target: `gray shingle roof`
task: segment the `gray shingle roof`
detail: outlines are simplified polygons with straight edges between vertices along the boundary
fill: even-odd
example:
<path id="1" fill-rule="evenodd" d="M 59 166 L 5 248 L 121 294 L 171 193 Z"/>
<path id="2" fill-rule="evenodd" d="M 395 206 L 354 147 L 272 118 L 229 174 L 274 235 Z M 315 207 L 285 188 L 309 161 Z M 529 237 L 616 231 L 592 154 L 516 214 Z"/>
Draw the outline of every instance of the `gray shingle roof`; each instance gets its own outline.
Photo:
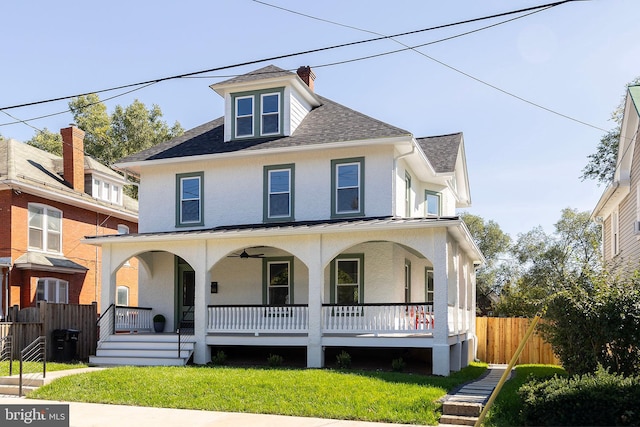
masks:
<path id="1" fill-rule="evenodd" d="M 73 194 L 77 198 L 102 206 L 135 214 L 138 210 L 138 202 L 125 195 L 123 199 L 124 206 L 122 207 L 98 200 L 85 193 L 79 193 L 71 189 L 61 175 L 63 171 L 63 162 L 61 157 L 55 155 L 22 142 L 10 139 L 0 141 L 0 180 L 8 180 L 19 181 L 57 193 L 67 195 Z M 97 170 L 116 179 L 123 179 L 116 172 L 87 156 L 85 160 L 85 168 Z"/>
<path id="2" fill-rule="evenodd" d="M 285 70 L 273 65 L 269 65 L 264 67 L 246 74 L 241 75 L 212 85 L 214 87 L 219 85 L 223 85 L 241 83 L 260 80 L 276 77 L 285 76 L 295 75 L 295 73 Z"/>
<path id="3" fill-rule="evenodd" d="M 418 138 L 416 140 L 422 149 L 437 173 L 448 173 L 454 171 L 463 134 L 460 131 L 459 133 L 437 136 Z"/>
<path id="4" fill-rule="evenodd" d="M 368 116 L 323 97 L 317 96 L 323 104 L 309 113 L 291 136 L 249 139 L 224 142 L 224 118 L 222 117 L 187 131 L 183 135 L 122 159 L 117 163 L 123 163 L 201 155 L 290 147 L 363 140 L 379 138 L 405 136 L 410 137 L 411 133 Z"/>

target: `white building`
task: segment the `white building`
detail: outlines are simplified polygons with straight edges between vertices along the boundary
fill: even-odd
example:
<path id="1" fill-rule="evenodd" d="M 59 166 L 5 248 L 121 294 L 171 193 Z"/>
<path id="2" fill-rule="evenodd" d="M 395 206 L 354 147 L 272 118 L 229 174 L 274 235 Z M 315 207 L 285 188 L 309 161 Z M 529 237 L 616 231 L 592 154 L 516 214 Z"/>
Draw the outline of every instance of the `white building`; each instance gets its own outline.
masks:
<path id="1" fill-rule="evenodd" d="M 192 350 L 194 363 L 209 363 L 213 346 L 282 346 L 307 348 L 307 367 L 323 367 L 325 349 L 335 347 L 431 348 L 434 374 L 446 375 L 467 365 L 475 353 L 475 267 L 484 260 L 463 222 L 455 215 L 456 209 L 471 206 L 462 133 L 421 138 L 319 96 L 313 90 L 314 73 L 306 66 L 294 73 L 270 66 L 211 86 L 225 101 L 224 116 L 188 131 L 184 135 L 121 160 L 116 167 L 139 177 L 139 233 L 86 239 L 103 247 L 102 307 L 115 303 L 115 273 L 133 255 L 140 260 L 139 304 L 147 309 L 111 307 L 101 321 L 102 338 L 93 364 L 138 364 L 185 363 Z M 177 360 L 176 334 L 142 334 L 156 312 L 167 317 L 166 331 L 189 330 L 188 345 Z M 121 328 L 138 330 L 139 334 L 112 334 Z M 158 341 L 171 340 L 162 354 Z M 126 339 L 148 343 L 125 344 Z"/>

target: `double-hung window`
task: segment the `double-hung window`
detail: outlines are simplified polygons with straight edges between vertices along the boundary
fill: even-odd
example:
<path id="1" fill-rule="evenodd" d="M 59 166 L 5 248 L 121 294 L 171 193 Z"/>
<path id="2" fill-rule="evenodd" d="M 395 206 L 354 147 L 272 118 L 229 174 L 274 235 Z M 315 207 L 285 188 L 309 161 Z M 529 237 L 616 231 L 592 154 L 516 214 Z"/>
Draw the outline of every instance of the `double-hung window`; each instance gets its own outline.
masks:
<path id="1" fill-rule="evenodd" d="M 332 170 L 332 216 L 335 217 L 364 215 L 364 158 L 359 158 L 332 160 L 331 164 Z"/>
<path id="2" fill-rule="evenodd" d="M 203 172 L 197 172 L 199 173 L 179 174 L 176 177 L 176 181 L 177 193 L 176 226 L 184 226 L 203 225 Z"/>
<path id="3" fill-rule="evenodd" d="M 117 286 L 116 305 L 123 306 L 128 306 L 129 304 L 129 287 L 125 286 Z"/>
<path id="4" fill-rule="evenodd" d="M 407 172 L 405 175 L 405 217 L 410 218 L 408 217 L 412 217 L 411 193 L 412 189 L 411 188 L 412 186 L 411 177 Z"/>
<path id="5" fill-rule="evenodd" d="M 282 134 L 283 98 L 284 88 L 278 88 L 266 90 L 237 93 L 231 95 L 233 106 L 232 132 L 233 138 L 247 138 L 263 136 L 279 135 Z"/>
<path id="6" fill-rule="evenodd" d="M 425 212 L 426 216 L 441 216 L 441 197 L 440 193 L 435 192 L 427 190 L 425 192 Z"/>
<path id="7" fill-rule="evenodd" d="M 286 164 L 288 165 L 265 166 L 264 171 L 264 221 L 274 221 L 293 220 L 294 216 L 293 212 L 294 206 L 293 190 L 294 188 L 294 164 Z"/>
<path id="8" fill-rule="evenodd" d="M 433 304 L 434 300 L 434 272 L 432 268 L 428 267 L 425 270 L 425 288 L 426 302 L 432 304 Z"/>
<path id="9" fill-rule="evenodd" d="M 293 257 L 273 257 L 273 258 L 263 258 L 263 303 L 270 305 L 278 305 L 293 304 L 294 300 L 293 289 L 293 279 L 294 275 L 293 270 Z"/>
<path id="10" fill-rule="evenodd" d="M 348 305 L 362 303 L 363 297 L 364 256 L 361 254 L 346 254 L 340 256 L 333 261 L 332 266 L 332 280 L 331 298 L 335 303 Z"/>
<path id="11" fill-rule="evenodd" d="M 280 133 L 280 94 L 278 93 L 261 94 L 261 135 L 272 135 Z"/>
<path id="12" fill-rule="evenodd" d="M 47 206 L 39 205 L 29 204 L 28 209 L 28 224 L 29 228 L 28 235 L 28 244 L 29 248 L 48 252 L 61 253 L 62 247 L 62 213 L 58 210 Z"/>
<path id="13" fill-rule="evenodd" d="M 36 300 L 38 301 L 42 300 L 54 303 L 63 303 L 67 304 L 69 302 L 68 295 L 68 282 L 59 279 L 51 278 L 46 278 L 42 279 L 38 279 L 36 291 Z"/>
<path id="14" fill-rule="evenodd" d="M 249 137 L 254 135 L 253 127 L 254 115 L 254 96 L 244 96 L 235 98 L 235 109 L 236 113 L 235 117 L 236 123 L 235 122 L 236 137 Z"/>

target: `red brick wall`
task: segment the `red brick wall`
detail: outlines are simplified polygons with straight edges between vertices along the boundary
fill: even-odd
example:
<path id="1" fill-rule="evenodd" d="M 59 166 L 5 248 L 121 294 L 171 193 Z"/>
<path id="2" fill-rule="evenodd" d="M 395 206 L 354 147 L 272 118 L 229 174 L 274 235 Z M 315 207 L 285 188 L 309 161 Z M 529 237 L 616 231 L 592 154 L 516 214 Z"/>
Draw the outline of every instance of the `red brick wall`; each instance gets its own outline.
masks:
<path id="1" fill-rule="evenodd" d="M 118 225 L 123 224 L 129 227 L 131 233 L 137 232 L 137 224 L 88 210 L 23 193 L 18 195 L 13 194 L 11 198 L 13 205 L 11 212 L 11 222 L 0 222 L 2 233 L 6 233 L 5 228 L 15 230 L 10 234 L 11 248 L 11 255 L 13 262 L 26 252 L 28 243 L 28 203 L 38 203 L 62 210 L 62 252 L 65 257 L 88 268 L 87 273 L 67 274 L 57 274 L 49 272 L 35 271 L 25 273 L 13 268 L 10 274 L 11 292 L 11 305 L 18 304 L 22 307 L 35 305 L 35 298 L 37 278 L 54 277 L 69 281 L 69 303 L 89 304 L 100 299 L 100 270 L 101 248 L 79 242 L 86 236 L 116 234 Z M 137 264 L 134 259 L 130 266 L 122 270 L 118 277 L 130 287 L 130 302 L 135 287 L 135 303 L 137 303 Z M 6 194 L 2 194 L 1 208 L 5 202 Z M 10 224 L 9 228 L 1 224 Z"/>

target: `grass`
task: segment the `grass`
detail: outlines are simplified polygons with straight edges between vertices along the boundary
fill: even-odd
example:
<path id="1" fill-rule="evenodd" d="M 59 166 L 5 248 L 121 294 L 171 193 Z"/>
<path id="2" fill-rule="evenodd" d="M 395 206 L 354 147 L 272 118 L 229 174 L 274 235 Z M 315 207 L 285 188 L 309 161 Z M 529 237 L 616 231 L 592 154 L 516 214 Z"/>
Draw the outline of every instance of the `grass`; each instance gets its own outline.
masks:
<path id="1" fill-rule="evenodd" d="M 64 363 L 48 362 L 46 365 L 47 372 L 71 369 L 83 368 L 89 366 L 81 363 Z M 36 373 L 42 371 L 42 362 L 25 362 L 23 365 L 23 373 Z M 9 361 L 2 361 L 0 364 L 0 376 L 9 376 Z M 13 361 L 13 375 L 19 374 L 19 361 Z"/>
<path id="2" fill-rule="evenodd" d="M 486 364 L 476 363 L 449 377 L 437 377 L 393 372 L 365 371 L 345 371 L 310 369 L 277 369 L 214 367 L 120 367 L 92 373 L 63 377 L 29 395 L 33 398 L 157 407 L 256 413 L 369 421 L 437 425 L 442 405 L 438 401 L 448 390 L 480 376 L 486 369 Z"/>
<path id="3" fill-rule="evenodd" d="M 520 365 L 515 368 L 515 376 L 505 383 L 490 410 L 484 422 L 485 427 L 518 426 L 523 425 L 520 415 L 522 404 L 517 392 L 521 385 L 533 378 L 542 378 L 551 377 L 555 375 L 567 375 L 566 371 L 561 367 L 554 365 L 541 365 L 529 364 L 527 365 Z"/>

